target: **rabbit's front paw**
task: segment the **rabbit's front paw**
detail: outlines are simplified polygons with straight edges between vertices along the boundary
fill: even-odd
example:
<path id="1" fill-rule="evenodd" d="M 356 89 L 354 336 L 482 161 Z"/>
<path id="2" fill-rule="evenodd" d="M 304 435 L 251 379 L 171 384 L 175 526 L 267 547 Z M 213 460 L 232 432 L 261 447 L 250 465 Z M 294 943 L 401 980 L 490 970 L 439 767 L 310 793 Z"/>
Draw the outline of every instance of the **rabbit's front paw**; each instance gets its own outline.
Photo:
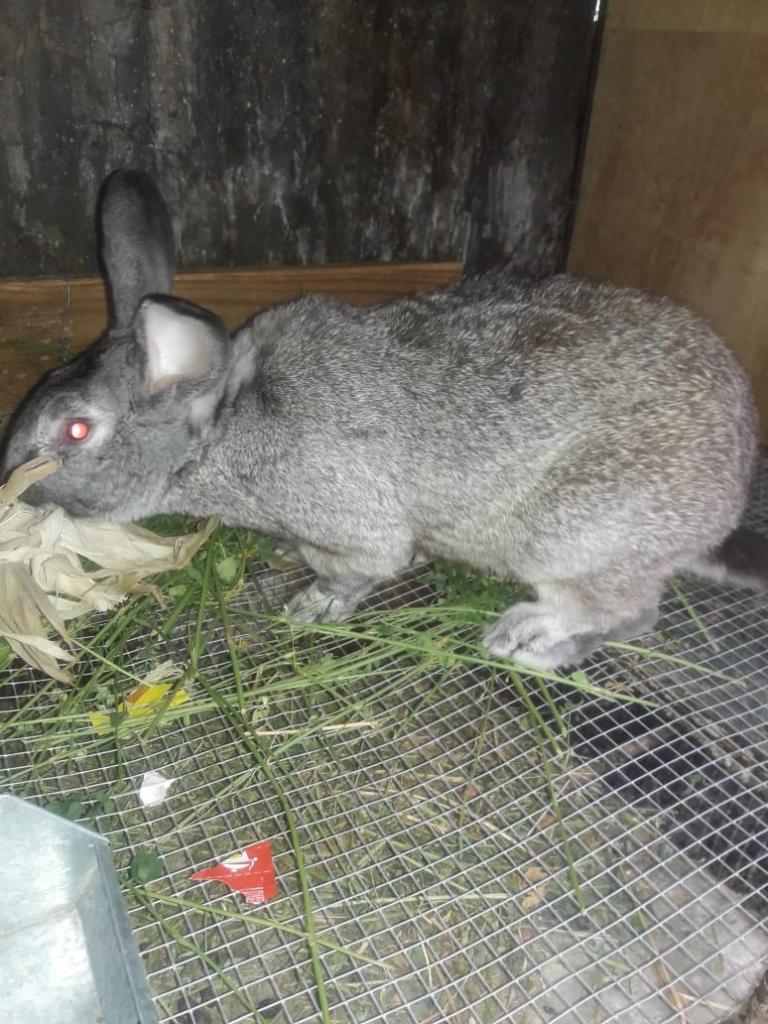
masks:
<path id="1" fill-rule="evenodd" d="M 287 603 L 286 612 L 290 618 L 298 622 L 310 623 L 319 621 L 336 622 L 343 620 L 353 612 L 358 602 L 353 598 L 325 591 L 317 581 L 297 594 Z"/>
<path id="2" fill-rule="evenodd" d="M 564 616 L 546 605 L 532 602 L 522 602 L 506 610 L 488 629 L 483 639 L 483 645 L 490 656 L 509 658 L 523 666 L 543 670 L 551 670 L 565 666 L 576 666 L 586 659 L 601 643 L 603 638 L 593 633 L 577 632 Z"/>
<path id="3" fill-rule="evenodd" d="M 274 561 L 282 567 L 288 568 L 299 567 L 305 564 L 305 560 L 298 549 L 288 542 L 275 544 L 273 551 Z"/>

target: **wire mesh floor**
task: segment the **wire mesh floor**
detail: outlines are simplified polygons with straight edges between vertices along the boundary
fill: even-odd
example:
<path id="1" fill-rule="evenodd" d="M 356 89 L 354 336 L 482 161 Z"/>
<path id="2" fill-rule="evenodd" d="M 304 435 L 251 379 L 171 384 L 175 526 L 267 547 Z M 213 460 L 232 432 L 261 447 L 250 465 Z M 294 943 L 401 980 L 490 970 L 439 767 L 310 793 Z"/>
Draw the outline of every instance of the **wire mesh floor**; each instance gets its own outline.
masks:
<path id="1" fill-rule="evenodd" d="M 761 974 L 768 951 L 768 932 L 763 925 L 768 857 L 765 771 L 768 752 L 768 602 L 764 596 L 683 579 L 666 599 L 659 631 L 642 642 L 659 656 L 640 659 L 630 651 L 601 656 L 584 668 L 590 681 L 658 700 L 661 711 L 640 730 L 627 729 L 625 715 L 600 699 L 565 702 L 562 710 L 573 729 L 574 752 L 543 766 L 535 731 L 514 690 L 500 675 L 455 671 L 434 696 L 430 677 L 408 678 L 388 694 L 359 679 L 359 727 L 324 733 L 283 748 L 271 762 L 294 816 L 304 858 L 316 933 L 315 944 L 333 1023 L 460 1024 L 601 1024 L 708 1024 L 730 1014 Z M 42 802 L 69 795 L 102 793 L 109 777 L 115 806 L 95 817 L 122 871 L 136 852 L 158 852 L 166 869 L 162 892 L 205 904 L 211 913 L 177 905 L 163 906 L 164 928 L 139 905 L 130 911 L 161 1021 L 198 1024 L 267 1020 L 297 1024 L 321 1019 L 297 863 L 280 805 L 231 722 L 211 712 L 123 744 L 115 777 L 115 752 L 58 758 L 32 786 L 28 765 L 42 761 L 39 741 L 16 731 L 1 749 L 6 789 Z M 261 839 L 271 839 L 280 893 L 267 907 L 253 908 L 215 886 L 189 882 L 189 874 Z M 256 709 L 252 721 L 278 731 L 297 727 L 333 704 L 332 694 L 317 693 Z M 136 796 L 142 774 L 159 769 L 177 781 L 162 807 L 142 808 Z M 0 725 L 8 724 L 32 691 L 30 680 L 0 689 Z M 430 590 L 419 575 L 380 593 L 377 600 L 427 601 Z M 233 687 L 224 641 L 210 643 L 203 660 L 223 688 Z M 258 584 L 278 597 L 300 585 L 302 570 L 277 574 L 261 568 Z M 754 524 L 768 532 L 768 462 L 749 513 Z M 660 773 L 655 788 L 642 776 L 651 754 Z M 563 827 L 569 836 L 572 874 L 563 847 Z M 56 709 L 46 695 L 35 714 Z M 562 825 L 552 809 L 550 784 L 556 794 Z M 573 873 L 583 894 L 583 910 L 575 896 Z"/>

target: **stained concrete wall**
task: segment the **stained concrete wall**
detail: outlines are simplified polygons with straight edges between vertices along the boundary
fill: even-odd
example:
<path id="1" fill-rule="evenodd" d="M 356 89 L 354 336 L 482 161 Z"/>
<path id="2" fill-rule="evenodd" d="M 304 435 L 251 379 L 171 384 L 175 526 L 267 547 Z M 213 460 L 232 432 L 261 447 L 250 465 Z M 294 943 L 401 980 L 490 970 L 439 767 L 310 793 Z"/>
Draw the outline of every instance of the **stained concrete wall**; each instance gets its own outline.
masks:
<path id="1" fill-rule="evenodd" d="M 0 10 L 0 276 L 95 271 L 92 212 L 98 186 L 106 171 L 131 164 L 154 172 L 175 212 L 184 266 L 282 265 L 371 260 L 464 258 L 477 265 L 510 258 L 521 270 L 544 273 L 561 265 L 591 49 L 593 0 L 77 0 L 4 0 Z"/>

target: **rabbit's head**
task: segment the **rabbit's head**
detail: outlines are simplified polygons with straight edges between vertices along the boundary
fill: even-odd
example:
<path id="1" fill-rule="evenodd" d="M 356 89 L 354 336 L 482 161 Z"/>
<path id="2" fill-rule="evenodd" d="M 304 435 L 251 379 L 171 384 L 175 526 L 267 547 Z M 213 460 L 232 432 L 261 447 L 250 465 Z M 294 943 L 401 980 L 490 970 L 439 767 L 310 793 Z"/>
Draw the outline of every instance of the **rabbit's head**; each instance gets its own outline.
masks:
<path id="1" fill-rule="evenodd" d="M 56 503 L 73 515 L 99 516 L 127 522 L 160 511 L 175 474 L 200 451 L 226 388 L 227 371 L 232 361 L 233 345 L 222 322 L 210 312 L 167 295 L 173 277 L 174 245 L 170 216 L 152 179 L 137 171 L 117 171 L 106 180 L 100 204 L 101 253 L 110 291 L 112 325 L 105 336 L 67 365 L 49 374 L 21 405 L 9 427 L 3 459 L 3 477 L 16 466 L 37 455 L 51 455 L 61 463 L 58 471 L 25 491 L 25 499 L 35 504 Z"/>

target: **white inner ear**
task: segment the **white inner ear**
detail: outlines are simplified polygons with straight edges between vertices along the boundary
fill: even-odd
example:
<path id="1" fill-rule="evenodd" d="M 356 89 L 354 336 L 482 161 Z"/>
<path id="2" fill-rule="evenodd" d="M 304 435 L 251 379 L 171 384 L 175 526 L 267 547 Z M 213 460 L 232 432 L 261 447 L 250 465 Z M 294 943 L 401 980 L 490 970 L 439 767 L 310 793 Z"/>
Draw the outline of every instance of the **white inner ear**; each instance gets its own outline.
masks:
<path id="1" fill-rule="evenodd" d="M 147 384 L 150 392 L 155 393 L 164 390 L 179 380 L 199 378 L 208 372 L 213 362 L 215 342 L 210 327 L 202 321 L 179 313 L 160 303 L 145 303 L 141 311 L 141 334 L 147 357 Z"/>

